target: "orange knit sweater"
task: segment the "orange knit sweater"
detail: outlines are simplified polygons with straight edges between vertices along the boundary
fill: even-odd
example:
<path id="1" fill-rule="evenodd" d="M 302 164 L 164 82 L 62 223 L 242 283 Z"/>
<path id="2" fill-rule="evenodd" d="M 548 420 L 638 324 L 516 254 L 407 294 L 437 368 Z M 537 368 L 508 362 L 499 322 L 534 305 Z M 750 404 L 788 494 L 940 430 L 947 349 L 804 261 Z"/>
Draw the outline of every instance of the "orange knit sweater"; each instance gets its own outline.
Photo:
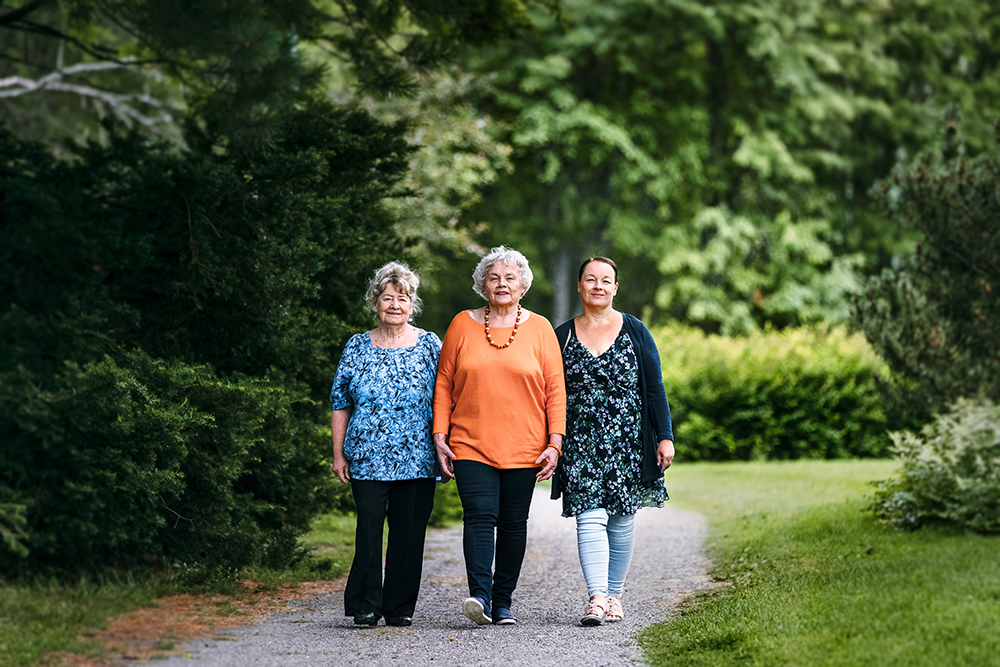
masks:
<path id="1" fill-rule="evenodd" d="M 433 432 L 448 434 L 450 446 L 458 460 L 473 460 L 498 468 L 522 468 L 537 467 L 536 460 L 548 445 L 550 433 L 565 434 L 566 395 L 561 353 L 552 327 L 545 318 L 535 313 L 520 324 L 514 342 L 505 349 L 492 348 L 486 339 L 484 325 L 475 321 L 469 311 L 461 311 L 453 320 L 443 341 L 435 386 Z M 493 340 L 503 343 L 508 340 L 513 327 L 490 327 Z"/>

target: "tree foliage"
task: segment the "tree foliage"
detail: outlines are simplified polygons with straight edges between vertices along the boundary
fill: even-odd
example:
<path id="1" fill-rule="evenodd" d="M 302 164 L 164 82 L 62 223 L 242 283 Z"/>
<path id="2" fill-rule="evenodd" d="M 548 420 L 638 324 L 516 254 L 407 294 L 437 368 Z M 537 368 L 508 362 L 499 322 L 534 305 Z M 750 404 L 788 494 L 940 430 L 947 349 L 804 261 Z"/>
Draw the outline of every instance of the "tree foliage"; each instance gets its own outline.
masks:
<path id="1" fill-rule="evenodd" d="M 509 126 L 515 171 L 499 180 L 477 212 L 492 225 L 487 243 L 505 241 L 518 245 L 545 265 L 538 288 L 555 296 L 550 311 L 557 320 L 568 315 L 573 269 L 579 258 L 596 252 L 616 255 L 623 266 L 623 308 L 683 320 L 713 331 L 743 333 L 769 322 L 779 326 L 847 318 L 846 295 L 858 290 L 855 274 L 865 251 L 876 263 L 894 251 L 898 238 L 885 230 L 861 194 L 902 154 L 923 145 L 948 107 L 960 107 L 971 122 L 1000 110 L 998 77 L 1000 14 L 993 3 L 866 0 L 848 3 L 804 0 L 699 3 L 677 0 L 671 2 L 566 0 L 559 18 L 538 16 L 535 31 L 518 42 L 481 50 L 468 63 L 477 72 L 496 72 L 496 94 L 481 101 L 482 109 Z M 981 147 L 988 139 L 978 134 L 969 140 Z"/>
<path id="2" fill-rule="evenodd" d="M 1000 306 L 996 292 L 1000 286 L 1000 166 L 997 155 L 966 156 L 954 122 L 948 126 L 942 148 L 930 151 L 899 169 L 872 189 L 872 196 L 892 223 L 921 233 L 923 240 L 913 254 L 869 280 L 863 295 L 855 299 L 855 317 L 899 379 L 897 387 L 913 409 L 933 413 L 960 397 L 1000 399 Z"/>
<path id="3" fill-rule="evenodd" d="M 217 0 L 25 0 L 14 7 L 0 6 L 0 119 L 15 120 L 37 139 L 100 135 L 99 118 L 109 115 L 159 131 L 180 142 L 187 111 L 238 146 L 260 149 L 267 144 L 283 110 L 321 83 L 324 69 L 332 63 L 344 65 L 356 87 L 369 96 L 412 95 L 416 89 L 415 73 L 441 65 L 466 43 L 484 44 L 513 35 L 527 25 L 526 3 L 516 0 L 375 0 L 297 0 L 224 2 Z"/>
<path id="4" fill-rule="evenodd" d="M 476 240 L 483 225 L 467 218 L 466 212 L 481 200 L 483 190 L 513 168 L 510 161 L 511 146 L 497 138 L 496 122 L 488 115 L 477 110 L 471 100 L 490 93 L 490 80 L 453 69 L 421 77 L 417 94 L 411 98 L 398 97 L 380 102 L 367 100 L 366 108 L 385 122 L 408 121 L 407 140 L 414 149 L 402 184 L 408 194 L 385 202 L 397 219 L 397 232 L 409 251 L 428 272 L 429 279 L 421 284 L 434 290 L 433 275 L 455 254 L 483 251 Z"/>
<path id="5" fill-rule="evenodd" d="M 350 333 L 371 326 L 361 298 L 372 268 L 404 252 L 395 215 L 385 203 L 406 193 L 405 174 L 413 153 L 404 111 L 384 123 L 356 104 L 334 105 L 317 90 L 330 63 L 346 68 L 360 91 L 381 96 L 414 94 L 417 73 L 440 63 L 465 42 L 488 43 L 522 29 L 527 5 L 517 0 L 375 0 L 251 0 L 235 3 L 218 0 L 17 0 L 0 6 L 0 92 L 7 118 L 21 121 L 39 111 L 40 121 L 0 135 L 0 568 L 55 572 L 111 566 L 189 564 L 224 567 L 285 563 L 295 555 L 295 538 L 333 499 L 323 407 L 338 348 Z M 439 179 L 441 201 L 453 206 L 474 195 L 468 186 Z M 149 134 L 151 113 L 170 108 L 169 142 Z M 64 135 L 76 141 L 51 150 Z M 100 125 L 86 112 L 93 101 Z M 68 112 L 83 100 L 84 114 Z"/>
<path id="6" fill-rule="evenodd" d="M 40 147 L 2 134 L 0 249 L 0 331 L 0 487 L 26 510 L 29 566 L 55 568 L 179 561 L 236 565 L 288 560 L 297 535 L 332 495 L 326 441 L 317 422 L 336 347 L 367 320 L 359 305 L 368 271 L 398 251 L 390 215 L 381 203 L 402 176 L 410 152 L 400 127 L 380 123 L 366 113 L 313 102 L 285 116 L 266 156 L 228 155 L 211 143 L 195 144 L 186 153 L 127 133 L 112 132 L 108 147 L 91 144 L 69 162 L 57 162 Z"/>

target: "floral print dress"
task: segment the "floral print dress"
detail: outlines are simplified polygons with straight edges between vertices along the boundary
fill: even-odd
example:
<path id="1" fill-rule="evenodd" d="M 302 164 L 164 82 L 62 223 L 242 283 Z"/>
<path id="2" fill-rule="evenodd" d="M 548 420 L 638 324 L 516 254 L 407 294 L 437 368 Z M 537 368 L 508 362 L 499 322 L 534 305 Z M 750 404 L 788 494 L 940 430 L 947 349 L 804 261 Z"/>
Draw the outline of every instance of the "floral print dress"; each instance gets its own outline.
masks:
<path id="1" fill-rule="evenodd" d="M 567 394 L 567 431 L 560 465 L 563 478 L 563 516 L 570 517 L 592 509 L 604 508 L 611 515 L 633 515 L 640 508 L 650 506 L 662 507 L 667 496 L 662 477 L 652 482 L 641 482 L 642 458 L 642 429 L 637 356 L 624 327 L 610 348 L 596 358 L 572 333 L 563 352 Z"/>
<path id="2" fill-rule="evenodd" d="M 436 477 L 436 455 L 431 433 L 432 403 L 441 342 L 434 333 L 421 330 L 415 345 L 405 348 L 386 349 L 373 346 L 368 332 L 353 335 L 344 348 L 330 395 L 332 410 L 351 408 L 352 412 L 345 437 L 344 450 L 352 479 L 386 481 L 431 478 Z"/>

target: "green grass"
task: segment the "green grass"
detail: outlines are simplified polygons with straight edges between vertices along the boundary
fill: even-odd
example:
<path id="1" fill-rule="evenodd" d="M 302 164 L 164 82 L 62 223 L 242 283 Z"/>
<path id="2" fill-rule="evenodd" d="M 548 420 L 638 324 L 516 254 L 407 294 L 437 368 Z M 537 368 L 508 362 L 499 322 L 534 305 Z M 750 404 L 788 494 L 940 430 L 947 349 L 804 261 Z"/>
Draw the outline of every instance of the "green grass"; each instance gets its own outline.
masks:
<path id="1" fill-rule="evenodd" d="M 87 584 L 67 586 L 55 584 L 17 585 L 0 585 L 0 664 L 16 666 L 37 664 L 45 654 L 51 651 L 71 651 L 85 655 L 100 655 L 101 649 L 95 642 L 78 640 L 77 636 L 86 633 L 89 629 L 105 627 L 109 617 L 126 612 L 136 607 L 150 604 L 154 596 L 150 587 L 129 583 L 98 586 Z"/>
<path id="2" fill-rule="evenodd" d="M 312 553 L 290 569 L 278 571 L 255 568 L 237 573 L 182 572 L 165 578 L 162 574 L 137 581 L 127 577 L 122 581 L 100 585 L 84 582 L 70 585 L 55 583 L 18 584 L 0 582 L 0 666 L 34 666 L 60 652 L 70 652 L 93 657 L 103 656 L 107 649 L 86 637 L 92 630 L 106 628 L 110 618 L 153 603 L 156 597 L 181 592 L 220 593 L 238 596 L 243 592 L 235 579 L 254 579 L 267 588 L 307 581 L 334 579 L 346 573 L 352 561 L 355 521 L 352 516 L 329 515 L 318 518 L 301 542 Z M 219 614 L 228 609 L 223 601 Z"/>
<path id="3" fill-rule="evenodd" d="M 667 475 L 672 504 L 704 514 L 710 523 L 709 552 L 715 563 L 714 575 L 734 585 L 695 597 L 676 620 L 648 628 L 639 639 L 653 665 L 999 665 L 1000 657 L 1000 542 L 997 538 L 936 530 L 901 533 L 884 526 L 864 511 L 870 491 L 867 482 L 892 476 L 894 462 L 865 460 L 677 465 Z"/>

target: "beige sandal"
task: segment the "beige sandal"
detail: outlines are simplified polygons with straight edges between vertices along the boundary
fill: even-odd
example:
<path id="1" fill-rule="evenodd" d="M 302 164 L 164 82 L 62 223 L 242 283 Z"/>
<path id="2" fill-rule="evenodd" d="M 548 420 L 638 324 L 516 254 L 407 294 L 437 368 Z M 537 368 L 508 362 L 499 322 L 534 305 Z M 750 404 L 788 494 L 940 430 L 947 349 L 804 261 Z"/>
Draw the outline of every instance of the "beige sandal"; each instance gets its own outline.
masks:
<path id="1" fill-rule="evenodd" d="M 624 614 L 621 602 L 621 596 L 612 596 L 608 598 L 609 607 L 604 620 L 607 622 L 616 622 L 622 620 Z"/>
<path id="2" fill-rule="evenodd" d="M 597 626 L 601 625 L 607 613 L 608 607 L 608 598 L 602 595 L 595 595 L 590 598 L 586 612 L 581 621 L 582 626 Z"/>

